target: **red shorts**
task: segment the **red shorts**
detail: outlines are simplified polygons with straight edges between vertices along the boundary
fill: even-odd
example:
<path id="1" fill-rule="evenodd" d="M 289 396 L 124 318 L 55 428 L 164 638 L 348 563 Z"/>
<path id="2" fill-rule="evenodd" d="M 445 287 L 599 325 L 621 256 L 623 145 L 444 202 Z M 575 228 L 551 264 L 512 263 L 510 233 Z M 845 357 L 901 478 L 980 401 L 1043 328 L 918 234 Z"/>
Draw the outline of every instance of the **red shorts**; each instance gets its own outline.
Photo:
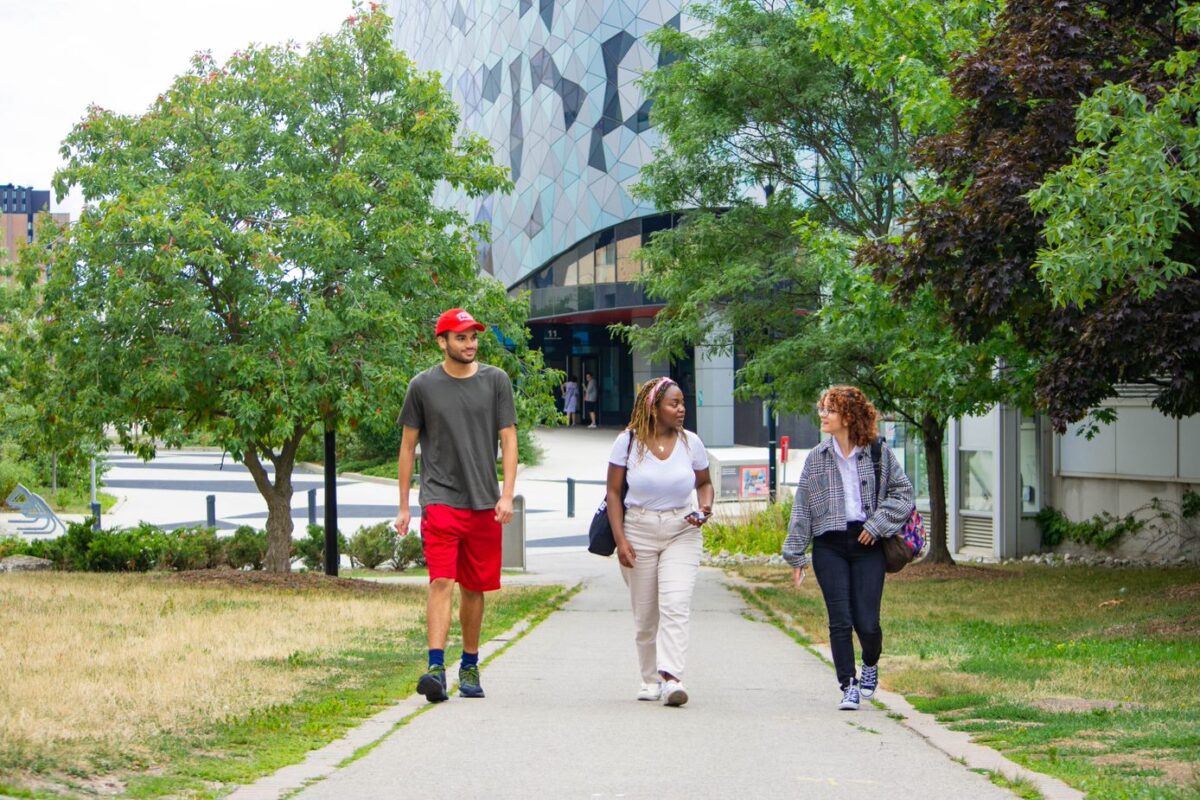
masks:
<path id="1" fill-rule="evenodd" d="M 425 559 L 428 567 L 430 581 L 441 578 L 456 580 L 464 589 L 481 592 L 499 590 L 502 555 L 502 526 L 495 519 L 495 511 L 491 509 L 483 510 L 461 509 L 443 505 L 430 505 L 423 508 L 420 528 Z"/>

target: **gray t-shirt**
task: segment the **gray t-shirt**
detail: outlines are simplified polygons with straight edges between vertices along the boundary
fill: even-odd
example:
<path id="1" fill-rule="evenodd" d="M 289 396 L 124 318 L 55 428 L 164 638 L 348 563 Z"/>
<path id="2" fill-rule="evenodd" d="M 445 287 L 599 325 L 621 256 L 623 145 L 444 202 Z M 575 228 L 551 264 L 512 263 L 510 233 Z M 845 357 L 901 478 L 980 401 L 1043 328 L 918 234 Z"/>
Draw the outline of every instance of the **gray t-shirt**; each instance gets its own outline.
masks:
<path id="1" fill-rule="evenodd" d="M 421 448 L 420 503 L 422 507 L 437 504 L 462 509 L 483 510 L 493 508 L 500 496 L 495 467 L 499 430 L 517 424 L 511 382 L 503 370 L 480 362 L 476 375 L 461 379 L 450 377 L 440 364 L 419 373 L 410 383 L 399 419 L 400 425 L 417 429 Z"/>

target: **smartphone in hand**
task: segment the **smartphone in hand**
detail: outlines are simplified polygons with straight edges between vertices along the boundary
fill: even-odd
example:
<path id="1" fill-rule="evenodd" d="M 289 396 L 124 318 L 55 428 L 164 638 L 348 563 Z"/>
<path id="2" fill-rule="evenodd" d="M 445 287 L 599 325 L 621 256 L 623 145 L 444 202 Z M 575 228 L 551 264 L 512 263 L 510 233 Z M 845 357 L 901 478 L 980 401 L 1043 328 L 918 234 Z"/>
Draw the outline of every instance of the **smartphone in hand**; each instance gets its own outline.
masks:
<path id="1" fill-rule="evenodd" d="M 705 522 L 710 515 L 710 514 L 697 510 L 693 510 L 685 516 L 685 519 L 695 524 L 701 524 Z"/>

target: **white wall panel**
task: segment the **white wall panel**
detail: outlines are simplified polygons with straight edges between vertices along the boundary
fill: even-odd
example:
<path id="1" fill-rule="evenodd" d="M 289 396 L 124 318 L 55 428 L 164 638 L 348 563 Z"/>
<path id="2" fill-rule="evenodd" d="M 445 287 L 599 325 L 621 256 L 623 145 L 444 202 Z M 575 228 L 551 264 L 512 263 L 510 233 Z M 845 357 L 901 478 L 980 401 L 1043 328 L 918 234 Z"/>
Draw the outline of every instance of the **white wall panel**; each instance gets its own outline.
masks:
<path id="1" fill-rule="evenodd" d="M 985 415 L 977 417 L 963 417 L 960 422 L 960 428 L 959 449 L 964 450 L 993 450 L 996 446 L 997 428 L 996 411 L 994 410 Z"/>
<path id="2" fill-rule="evenodd" d="M 1179 466 L 1179 477 L 1200 481 L 1200 414 L 1179 420 L 1179 446 L 1178 450 Z"/>
<path id="3" fill-rule="evenodd" d="M 1175 477 L 1177 470 L 1178 422 L 1150 408 L 1121 408 L 1115 425 L 1116 439 L 1116 471 L 1128 476 Z"/>
<path id="4" fill-rule="evenodd" d="M 1060 471 L 1065 474 L 1077 473 L 1090 474 L 1107 474 L 1115 471 L 1117 462 L 1116 449 L 1116 433 L 1112 426 L 1101 426 L 1096 436 L 1089 440 L 1077 432 L 1085 426 L 1076 425 L 1070 427 L 1066 435 L 1059 438 L 1060 444 Z"/>

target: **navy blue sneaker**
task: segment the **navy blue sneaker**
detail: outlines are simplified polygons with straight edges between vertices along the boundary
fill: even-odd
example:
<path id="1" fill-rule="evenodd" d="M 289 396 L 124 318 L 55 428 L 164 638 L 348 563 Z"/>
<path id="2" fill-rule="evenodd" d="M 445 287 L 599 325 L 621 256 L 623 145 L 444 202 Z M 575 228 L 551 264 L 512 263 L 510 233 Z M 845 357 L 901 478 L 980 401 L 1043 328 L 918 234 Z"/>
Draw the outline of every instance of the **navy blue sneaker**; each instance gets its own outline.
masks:
<path id="1" fill-rule="evenodd" d="M 873 696 L 878 686 L 878 666 L 867 666 L 864 664 L 861 669 L 860 685 L 861 695 L 864 698 L 869 698 Z"/>
<path id="2" fill-rule="evenodd" d="M 843 696 L 842 700 L 838 706 L 838 710 L 858 710 L 861 700 L 860 691 L 856 681 L 852 679 L 851 683 L 843 690 Z"/>
<path id="3" fill-rule="evenodd" d="M 480 683 L 480 677 L 478 665 L 464 665 L 460 666 L 459 675 L 459 692 L 462 697 L 473 698 L 483 698 L 485 695 Z"/>
<path id="4" fill-rule="evenodd" d="M 420 677 L 417 686 L 417 692 L 424 695 L 430 703 L 442 702 L 449 699 L 446 689 L 446 680 L 445 669 L 443 665 L 430 665 L 428 671 Z"/>

